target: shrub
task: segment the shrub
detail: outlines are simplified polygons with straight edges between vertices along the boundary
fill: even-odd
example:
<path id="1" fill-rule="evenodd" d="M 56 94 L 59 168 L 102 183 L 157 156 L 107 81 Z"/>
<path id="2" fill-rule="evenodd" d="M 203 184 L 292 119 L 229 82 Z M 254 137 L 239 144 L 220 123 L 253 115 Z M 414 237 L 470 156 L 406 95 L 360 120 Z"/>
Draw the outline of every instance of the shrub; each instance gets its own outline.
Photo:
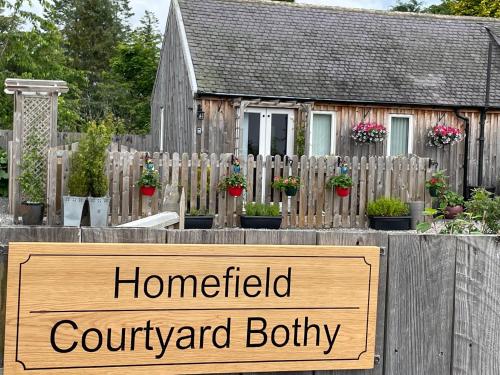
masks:
<path id="1" fill-rule="evenodd" d="M 341 175 L 331 177 L 328 181 L 327 183 L 327 187 L 332 188 L 340 187 L 341 188 L 350 188 L 353 186 L 353 182 L 351 177 L 345 174 L 341 174 Z"/>
<path id="2" fill-rule="evenodd" d="M 82 196 L 103 197 L 108 194 L 109 184 L 106 172 L 107 151 L 111 142 L 112 134 L 112 125 L 110 125 L 112 117 L 107 116 L 101 123 L 91 122 L 89 125 L 85 137 L 80 141 L 79 148 L 72 158 L 70 175 L 68 183 L 70 194 L 74 196 Z"/>
<path id="3" fill-rule="evenodd" d="M 42 162 L 42 156 L 40 155 L 39 148 L 41 141 L 37 136 L 33 134 L 28 137 L 26 142 L 29 146 L 29 151 L 24 154 L 21 166 L 22 171 L 19 179 L 20 187 L 23 197 L 27 203 L 40 204 L 45 202 L 45 190 L 43 178 L 40 175 L 40 169 Z"/>
<path id="4" fill-rule="evenodd" d="M 471 200 L 465 204 L 466 210 L 473 218 L 481 223 L 481 232 L 489 234 L 500 234 L 500 197 L 493 198 L 492 194 L 482 188 L 474 190 L 473 196 Z"/>
<path id="5" fill-rule="evenodd" d="M 280 216 L 280 212 L 279 205 L 275 204 L 261 204 L 253 202 L 250 202 L 245 205 L 246 215 L 249 216 L 269 216 L 276 217 Z"/>
<path id="6" fill-rule="evenodd" d="M 8 195 L 8 161 L 7 152 L 1 148 L 0 149 L 0 197 L 7 197 Z"/>
<path id="7" fill-rule="evenodd" d="M 368 216 L 394 217 L 403 216 L 409 215 L 410 211 L 409 206 L 405 203 L 399 199 L 393 198 L 380 198 L 368 204 L 367 211 Z"/>

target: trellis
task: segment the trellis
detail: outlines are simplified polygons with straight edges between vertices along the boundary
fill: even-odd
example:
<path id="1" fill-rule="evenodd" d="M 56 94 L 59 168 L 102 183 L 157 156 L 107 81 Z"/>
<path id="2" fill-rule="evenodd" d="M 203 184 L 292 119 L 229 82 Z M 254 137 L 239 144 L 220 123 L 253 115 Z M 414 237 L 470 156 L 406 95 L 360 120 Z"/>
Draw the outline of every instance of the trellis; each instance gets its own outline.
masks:
<path id="1" fill-rule="evenodd" d="M 22 199 L 20 192 L 18 181 L 23 156 L 34 147 L 41 157 L 39 165 L 37 166 L 38 176 L 46 186 L 47 174 L 47 161 L 49 148 L 57 145 L 57 124 L 58 96 L 62 93 L 69 91 L 66 82 L 62 81 L 31 80 L 17 79 L 6 79 L 5 84 L 5 93 L 14 95 L 14 104 L 13 141 L 9 143 L 9 208 L 16 220 L 19 216 L 19 203 Z M 27 141 L 31 136 L 36 136 L 38 143 L 34 145 Z"/>

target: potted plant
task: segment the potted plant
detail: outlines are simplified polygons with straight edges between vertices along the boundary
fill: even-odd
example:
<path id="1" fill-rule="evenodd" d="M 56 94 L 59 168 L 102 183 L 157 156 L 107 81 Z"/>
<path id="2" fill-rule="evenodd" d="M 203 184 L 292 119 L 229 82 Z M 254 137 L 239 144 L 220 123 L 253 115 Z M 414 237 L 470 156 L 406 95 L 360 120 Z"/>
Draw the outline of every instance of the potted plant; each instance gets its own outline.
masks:
<path id="1" fill-rule="evenodd" d="M 141 194 L 145 196 L 153 196 L 155 193 L 157 188 L 161 188 L 160 176 L 158 171 L 154 169 L 154 165 L 150 160 L 146 159 L 145 167 L 144 168 L 141 177 L 137 183 L 140 188 Z"/>
<path id="2" fill-rule="evenodd" d="M 464 206 L 464 197 L 450 190 L 444 192 L 441 198 L 440 205 L 442 212 L 444 212 L 446 219 L 455 219 L 459 214 L 463 213 L 464 209 L 463 204 Z"/>
<path id="3" fill-rule="evenodd" d="M 353 183 L 352 179 L 349 175 L 345 174 L 341 174 L 341 175 L 334 176 L 329 179 L 327 183 L 327 187 L 331 188 L 335 188 L 336 192 L 336 194 L 340 197 L 346 197 L 350 194 L 350 190 L 353 185 Z"/>
<path id="4" fill-rule="evenodd" d="M 245 205 L 245 215 L 241 215 L 241 224 L 242 228 L 253 229 L 279 229 L 281 226 L 282 218 L 280 211 L 279 206 L 275 204 L 261 204 L 253 202 L 250 202 Z"/>
<path id="5" fill-rule="evenodd" d="M 300 177 L 296 176 L 284 177 L 285 178 L 276 176 L 273 182 L 272 187 L 279 190 L 283 190 L 287 196 L 295 196 L 297 193 L 298 189 L 300 186 Z"/>
<path id="6" fill-rule="evenodd" d="M 432 147 L 436 147 L 440 148 L 448 145 L 452 145 L 459 142 L 463 141 L 465 138 L 464 132 L 461 129 L 445 125 L 439 125 L 439 124 L 428 130 L 428 145 Z"/>
<path id="7" fill-rule="evenodd" d="M 219 184 L 219 190 L 222 191 L 226 190 L 231 196 L 236 197 L 240 197 L 245 189 L 246 191 L 247 185 L 246 178 L 242 174 L 238 173 L 233 173 L 229 176 L 225 176 Z"/>
<path id="8" fill-rule="evenodd" d="M 444 175 L 445 171 L 443 170 L 439 170 L 432 174 L 431 178 L 427 181 L 426 182 L 425 186 L 429 191 L 431 197 L 437 197 L 441 196 L 444 191 L 445 191 L 447 186 L 446 181 L 447 176 Z"/>
<path id="9" fill-rule="evenodd" d="M 86 160 L 79 150 L 71 156 L 69 176 L 68 179 L 68 184 L 69 196 L 63 196 L 63 222 L 64 226 L 75 227 L 79 227 L 81 223 L 83 208 L 88 196 L 88 185 L 87 172 L 85 166 Z"/>
<path id="10" fill-rule="evenodd" d="M 185 216 L 185 222 L 184 220 L 185 226 L 184 224 L 185 229 L 211 229 L 213 225 L 214 215 L 208 214 L 207 210 L 201 210 L 191 209 L 188 215 Z"/>
<path id="11" fill-rule="evenodd" d="M 367 212 L 370 224 L 370 228 L 378 230 L 409 230 L 411 227 L 411 222 L 410 209 L 408 205 L 399 199 L 393 198 L 381 198 L 369 203 L 367 208 Z"/>
<path id="12" fill-rule="evenodd" d="M 44 214 L 45 189 L 43 179 L 40 175 L 40 167 L 43 161 L 38 146 L 40 143 L 37 136 L 33 135 L 27 138 L 28 151 L 23 156 L 21 167 L 22 171 L 19 180 L 21 192 L 24 199 L 22 203 L 22 221 L 24 225 L 42 225 Z"/>
<path id="13" fill-rule="evenodd" d="M 87 129 L 86 136 L 80 144 L 82 154 L 87 158 L 87 175 L 89 186 L 89 204 L 91 227 L 104 227 L 108 225 L 108 217 L 110 198 L 108 197 L 109 183 L 106 171 L 107 152 L 108 148 L 111 143 L 112 133 L 112 118 L 108 116 L 99 124 L 92 122 Z"/>
<path id="14" fill-rule="evenodd" d="M 383 142 L 387 135 L 387 129 L 383 125 L 375 123 L 370 123 L 360 122 L 359 124 L 353 127 L 351 136 L 354 140 L 356 144 L 368 144 L 372 143 Z"/>

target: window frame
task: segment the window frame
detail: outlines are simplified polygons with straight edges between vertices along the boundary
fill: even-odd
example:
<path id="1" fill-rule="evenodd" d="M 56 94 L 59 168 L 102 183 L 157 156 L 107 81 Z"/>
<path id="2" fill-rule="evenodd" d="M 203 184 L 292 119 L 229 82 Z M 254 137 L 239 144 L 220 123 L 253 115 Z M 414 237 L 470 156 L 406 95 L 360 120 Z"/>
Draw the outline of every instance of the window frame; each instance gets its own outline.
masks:
<path id="1" fill-rule="evenodd" d="M 336 127 L 337 111 L 325 111 L 317 110 L 315 111 L 311 111 L 311 118 L 309 122 L 309 136 L 308 153 L 309 157 L 313 156 L 312 154 L 313 132 L 314 117 L 316 114 L 323 115 L 330 115 L 331 119 L 331 130 L 330 151 L 330 155 L 335 155 L 336 149 L 336 131 L 337 125 Z"/>
<path id="2" fill-rule="evenodd" d="M 387 147 L 386 156 L 395 156 L 391 154 L 391 139 L 392 118 L 405 118 L 409 119 L 408 145 L 408 149 L 407 156 L 412 155 L 413 153 L 414 130 L 413 124 L 414 122 L 414 115 L 410 114 L 390 114 L 387 129 L 388 133 L 387 138 Z"/>

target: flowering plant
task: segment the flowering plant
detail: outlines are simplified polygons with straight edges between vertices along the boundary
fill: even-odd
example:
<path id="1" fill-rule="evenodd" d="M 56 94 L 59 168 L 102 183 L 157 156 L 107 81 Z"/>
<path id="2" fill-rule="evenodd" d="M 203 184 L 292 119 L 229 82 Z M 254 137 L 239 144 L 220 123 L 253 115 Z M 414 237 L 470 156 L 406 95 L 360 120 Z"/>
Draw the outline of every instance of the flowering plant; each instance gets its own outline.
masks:
<path id="1" fill-rule="evenodd" d="M 431 196 L 436 197 L 438 197 L 443 194 L 447 187 L 447 183 L 446 182 L 447 176 L 445 175 L 445 171 L 441 170 L 439 170 L 432 174 L 432 175 L 430 179 L 426 181 L 425 186 L 430 192 Z"/>
<path id="2" fill-rule="evenodd" d="M 361 122 L 352 128 L 352 137 L 357 144 L 383 142 L 387 135 L 387 129 L 383 125 L 375 123 L 369 123 Z"/>
<path id="3" fill-rule="evenodd" d="M 459 142 L 463 141 L 465 137 L 464 133 L 461 129 L 449 126 L 439 124 L 428 130 L 428 145 L 431 146 L 442 147 L 446 145 L 452 145 Z"/>
<path id="4" fill-rule="evenodd" d="M 299 188 L 300 186 L 300 178 L 296 176 L 292 176 L 283 178 L 279 176 L 275 177 L 272 185 L 273 188 L 282 190 L 288 188 Z"/>

